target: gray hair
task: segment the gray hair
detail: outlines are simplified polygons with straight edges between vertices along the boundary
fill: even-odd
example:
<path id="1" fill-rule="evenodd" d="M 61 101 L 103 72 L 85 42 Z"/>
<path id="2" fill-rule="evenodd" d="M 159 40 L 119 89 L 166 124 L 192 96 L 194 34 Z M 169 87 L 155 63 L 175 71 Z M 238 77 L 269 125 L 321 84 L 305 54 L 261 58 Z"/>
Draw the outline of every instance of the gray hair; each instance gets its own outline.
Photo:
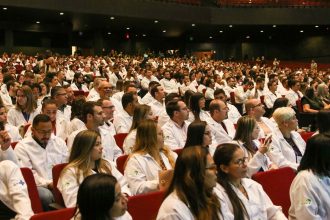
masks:
<path id="1" fill-rule="evenodd" d="M 276 109 L 274 113 L 273 112 L 273 117 L 276 122 L 278 125 L 282 124 L 282 123 L 292 119 L 295 115 L 295 111 L 290 107 L 282 107 L 277 109 Z"/>

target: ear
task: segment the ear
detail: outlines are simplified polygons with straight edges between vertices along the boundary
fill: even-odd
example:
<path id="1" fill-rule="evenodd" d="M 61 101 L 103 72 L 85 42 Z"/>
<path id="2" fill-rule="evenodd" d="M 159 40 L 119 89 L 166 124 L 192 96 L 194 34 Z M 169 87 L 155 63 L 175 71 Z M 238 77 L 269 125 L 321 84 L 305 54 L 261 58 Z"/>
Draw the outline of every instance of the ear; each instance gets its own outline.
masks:
<path id="1" fill-rule="evenodd" d="M 89 113 L 87 115 L 87 119 L 93 119 L 93 115 Z"/>
<path id="2" fill-rule="evenodd" d="M 220 167 L 221 171 L 222 171 L 227 174 L 228 174 L 229 171 L 228 166 L 222 164 L 221 166 L 220 164 Z"/>

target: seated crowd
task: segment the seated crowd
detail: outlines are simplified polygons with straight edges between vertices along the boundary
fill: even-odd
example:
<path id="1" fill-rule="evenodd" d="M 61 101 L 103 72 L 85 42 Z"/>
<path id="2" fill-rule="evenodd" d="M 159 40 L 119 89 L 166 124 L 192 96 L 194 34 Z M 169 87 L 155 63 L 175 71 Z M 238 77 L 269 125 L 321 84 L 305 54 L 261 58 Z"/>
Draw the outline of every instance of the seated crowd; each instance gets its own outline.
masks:
<path id="1" fill-rule="evenodd" d="M 254 174 L 289 167 L 298 173 L 292 184 L 290 192 L 291 205 L 288 219 L 330 219 L 330 152 L 327 144 L 330 140 L 330 117 L 329 72 L 319 71 L 315 68 L 294 70 L 257 63 L 253 66 L 241 63 L 207 60 L 154 57 L 145 62 L 142 57 L 117 54 L 103 57 L 63 56 L 49 54 L 43 60 L 21 54 L 4 54 L 0 59 L 0 78 L 0 185 L 0 219 L 29 219 L 34 214 L 25 181 L 19 168 L 26 167 L 32 170 L 43 211 L 50 211 L 55 203 L 54 190 L 59 190 L 66 208 L 78 207 L 73 219 L 133 219 L 127 211 L 127 202 L 130 197 L 162 190 L 166 190 L 166 197 L 158 212 L 157 220 L 182 219 L 234 219 L 287 219 L 280 206 L 275 205 L 260 184 L 251 179 Z M 299 125 L 298 120 L 303 113 L 316 114 L 318 131 L 306 143 L 301 134 L 305 132 Z M 66 164 L 54 186 L 53 166 Z M 126 160 L 123 167 L 118 166 L 118 158 Z M 118 142 L 118 136 L 126 137 Z"/>

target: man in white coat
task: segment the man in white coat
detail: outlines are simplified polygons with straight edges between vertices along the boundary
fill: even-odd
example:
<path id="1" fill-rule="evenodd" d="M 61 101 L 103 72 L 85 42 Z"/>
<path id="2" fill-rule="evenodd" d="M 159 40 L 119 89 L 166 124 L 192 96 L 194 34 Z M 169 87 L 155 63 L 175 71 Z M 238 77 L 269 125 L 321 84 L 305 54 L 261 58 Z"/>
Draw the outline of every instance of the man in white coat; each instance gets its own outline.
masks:
<path id="1" fill-rule="evenodd" d="M 21 166 L 31 168 L 38 188 L 39 196 L 41 200 L 44 210 L 49 210 L 49 204 L 53 202 L 54 200 L 51 190 L 53 190 L 52 169 L 54 165 L 68 162 L 68 150 L 66 145 L 64 141 L 60 138 L 52 135 L 52 124 L 49 116 L 43 114 L 39 114 L 34 118 L 32 126 L 32 135 L 25 138 L 17 144 L 14 151 L 18 159 Z"/>
<path id="2" fill-rule="evenodd" d="M 89 101 L 89 102 L 84 103 L 82 111 L 83 116 L 83 120 L 85 124 L 81 129 L 74 132 L 68 137 L 67 144 L 68 148 L 71 149 L 74 139 L 78 133 L 84 130 L 94 130 L 100 133 L 103 149 L 103 155 L 104 159 L 111 161 L 116 161 L 117 158 L 122 155 L 122 151 L 117 145 L 113 136 L 107 129 L 101 128 L 104 124 L 105 114 L 104 116 L 103 110 L 100 104 L 93 102 Z"/>
<path id="3" fill-rule="evenodd" d="M 55 101 L 58 109 L 57 113 L 57 117 L 61 117 L 68 121 L 72 120 L 71 119 L 71 106 L 67 105 L 67 94 L 66 90 L 63 87 L 57 86 L 51 90 L 51 96 Z"/>
<path id="4" fill-rule="evenodd" d="M 162 128 L 164 135 L 164 144 L 169 147 L 173 150 L 174 149 L 183 148 L 185 144 L 187 137 L 187 133 L 188 123 L 185 121 L 188 119 L 189 115 L 189 110 L 184 102 L 180 100 L 174 100 L 167 103 L 166 107 L 166 111 L 170 118 L 170 120 L 164 124 Z"/>
<path id="5" fill-rule="evenodd" d="M 211 117 L 208 118 L 207 122 L 210 127 L 212 135 L 212 143 L 210 151 L 213 154 L 216 148 L 219 144 L 227 143 L 232 141 L 235 135 L 236 130 L 235 129 L 234 124 L 229 120 L 228 119 L 228 113 L 229 109 L 223 101 L 215 99 L 210 104 L 209 108 L 211 116 Z"/>
<path id="6" fill-rule="evenodd" d="M 8 132 L 4 131 L 0 131 L 0 143 L 1 147 L 0 152 L 0 213 L 0 219 L 6 219 L 27 220 L 34 214 L 31 207 L 31 202 L 28 193 L 27 186 L 20 170 L 17 164 L 17 160 L 12 148 L 10 144 L 11 142 Z"/>

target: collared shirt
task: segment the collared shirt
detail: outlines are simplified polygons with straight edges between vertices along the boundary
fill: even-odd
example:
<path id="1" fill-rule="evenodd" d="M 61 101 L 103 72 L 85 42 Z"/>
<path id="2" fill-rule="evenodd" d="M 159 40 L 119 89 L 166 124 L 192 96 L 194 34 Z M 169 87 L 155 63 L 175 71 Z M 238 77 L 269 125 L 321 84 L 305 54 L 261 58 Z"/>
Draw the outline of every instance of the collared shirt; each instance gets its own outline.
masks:
<path id="1" fill-rule="evenodd" d="M 164 135 L 164 144 L 172 149 L 172 150 L 180 148 L 183 148 L 186 142 L 187 134 L 187 129 L 189 124 L 186 122 L 184 122 L 182 126 L 180 126 L 175 122 L 173 120 L 169 120 L 162 128 Z"/>
<path id="2" fill-rule="evenodd" d="M 128 133 L 132 125 L 133 120 L 133 116 L 131 116 L 124 110 L 125 111 L 118 112 L 115 117 L 113 123 L 117 133 Z"/>

